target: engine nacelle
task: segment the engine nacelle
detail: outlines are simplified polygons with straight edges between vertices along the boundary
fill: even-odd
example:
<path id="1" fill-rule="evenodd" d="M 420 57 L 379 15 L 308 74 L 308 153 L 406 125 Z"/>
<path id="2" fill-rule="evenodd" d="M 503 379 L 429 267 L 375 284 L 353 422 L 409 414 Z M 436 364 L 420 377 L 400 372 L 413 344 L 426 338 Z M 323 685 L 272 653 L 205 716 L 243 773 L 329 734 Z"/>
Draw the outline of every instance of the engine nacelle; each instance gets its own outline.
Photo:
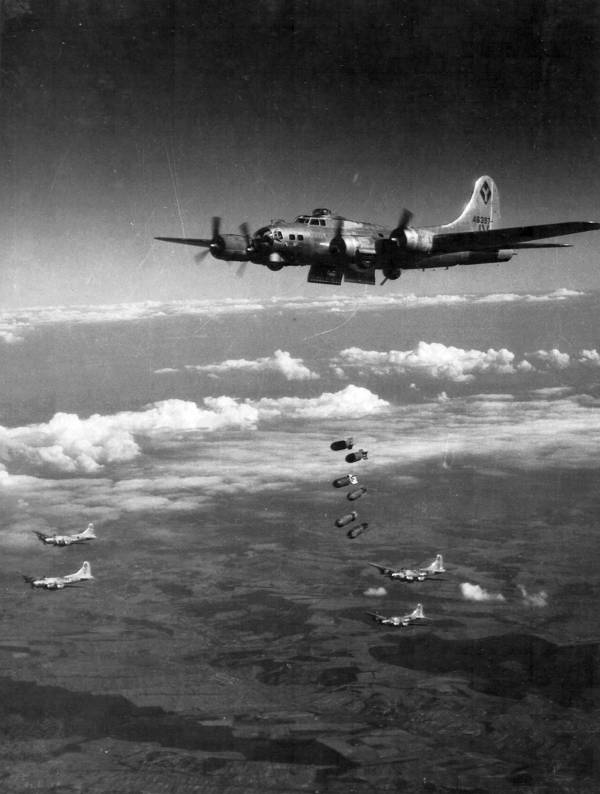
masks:
<path id="1" fill-rule="evenodd" d="M 424 229 L 405 228 L 404 233 L 405 241 L 404 246 L 407 251 L 423 253 L 428 253 L 432 250 L 434 236 L 431 231 Z"/>
<path id="2" fill-rule="evenodd" d="M 341 240 L 335 239 L 330 246 L 330 252 L 335 258 L 343 257 L 344 261 L 350 268 L 356 272 L 364 272 L 370 270 L 373 266 L 376 255 L 376 250 L 374 242 L 371 237 L 365 236 L 347 235 L 349 236 L 342 236 Z"/>
<path id="3" fill-rule="evenodd" d="M 229 234 L 225 234 L 220 236 L 218 241 L 211 244 L 210 248 L 211 252 L 215 258 L 227 261 L 248 261 L 248 255 L 246 250 L 247 246 L 245 237 L 241 235 Z"/>

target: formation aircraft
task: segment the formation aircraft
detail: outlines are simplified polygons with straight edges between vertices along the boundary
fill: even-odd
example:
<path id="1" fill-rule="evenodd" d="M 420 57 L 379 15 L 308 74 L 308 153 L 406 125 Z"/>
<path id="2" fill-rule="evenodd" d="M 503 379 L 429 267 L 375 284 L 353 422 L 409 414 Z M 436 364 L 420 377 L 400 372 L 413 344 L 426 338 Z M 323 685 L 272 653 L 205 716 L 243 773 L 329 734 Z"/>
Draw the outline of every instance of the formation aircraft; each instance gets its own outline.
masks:
<path id="1" fill-rule="evenodd" d="M 446 571 L 443 564 L 443 558 L 441 554 L 437 554 L 435 559 L 430 565 L 413 569 L 406 568 L 394 569 L 374 563 L 367 563 L 378 569 L 382 575 L 386 575 L 393 580 L 399 580 L 407 582 L 423 581 Z"/>
<path id="2" fill-rule="evenodd" d="M 89 523 L 86 529 L 79 533 L 72 535 L 59 535 L 57 534 L 49 535 L 36 531 L 34 533 L 42 543 L 49 545 L 60 546 L 67 546 L 77 543 L 81 543 L 96 539 L 96 537 L 93 523 Z"/>
<path id="3" fill-rule="evenodd" d="M 251 234 L 247 223 L 241 223 L 240 234 L 221 234 L 221 218 L 213 216 L 211 239 L 156 237 L 157 240 L 207 248 L 201 258 L 210 252 L 215 259 L 241 262 L 240 276 L 249 261 L 276 271 L 288 266 L 309 266 L 308 282 L 335 285 L 345 282 L 375 285 L 376 270 L 381 270 L 384 278 L 381 283 L 399 278 L 403 270 L 422 269 L 505 262 L 523 249 L 571 247 L 562 243 L 538 243 L 532 241 L 599 229 L 600 223 L 579 221 L 501 228 L 499 191 L 491 176 L 481 176 L 476 180 L 471 198 L 458 218 L 444 226 L 418 227 L 412 225 L 412 213 L 404 208 L 396 227 L 392 229 L 370 222 L 356 221 L 334 214 L 327 208 L 316 208 L 311 213 L 297 216 L 293 222 L 274 220 Z"/>
<path id="4" fill-rule="evenodd" d="M 386 617 L 377 612 L 371 613 L 372 612 L 367 613 L 377 622 L 381 624 L 406 627 L 413 624 L 420 625 L 422 620 L 423 622 L 428 620 L 424 613 L 422 604 L 419 603 L 413 611 L 403 616 L 394 616 Z"/>
<path id="5" fill-rule="evenodd" d="M 84 561 L 80 569 L 74 573 L 69 575 L 53 577 L 34 577 L 23 575 L 23 578 L 26 583 L 30 584 L 32 588 L 42 588 L 48 590 L 59 590 L 70 586 L 74 586 L 81 582 L 88 581 L 94 578 L 91 572 L 90 562 Z"/>

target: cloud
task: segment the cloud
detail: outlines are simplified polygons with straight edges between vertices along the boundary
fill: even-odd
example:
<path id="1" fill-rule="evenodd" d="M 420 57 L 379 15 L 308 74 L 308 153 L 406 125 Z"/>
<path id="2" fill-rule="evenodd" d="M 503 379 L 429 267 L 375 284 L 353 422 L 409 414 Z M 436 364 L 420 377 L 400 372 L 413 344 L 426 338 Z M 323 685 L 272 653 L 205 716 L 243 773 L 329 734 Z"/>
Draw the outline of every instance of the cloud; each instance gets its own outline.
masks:
<path id="1" fill-rule="evenodd" d="M 551 351 L 539 350 L 534 353 L 526 354 L 528 358 L 533 359 L 537 364 L 549 369 L 562 370 L 568 368 L 571 362 L 569 354 L 562 352 L 554 347 Z"/>
<path id="2" fill-rule="evenodd" d="M 0 340 L 7 344 L 17 344 L 24 341 L 26 331 L 24 327 L 15 326 L 9 327 L 5 326 L 0 328 Z"/>
<path id="3" fill-rule="evenodd" d="M 475 584 L 471 584 L 467 582 L 463 582 L 460 586 L 462 594 L 464 599 L 473 601 L 498 602 L 503 602 L 507 599 L 500 593 L 491 593 L 487 591 L 480 586 Z"/>
<path id="4" fill-rule="evenodd" d="M 383 587 L 370 587 L 362 593 L 368 597 L 382 597 L 387 595 L 387 590 Z"/>
<path id="5" fill-rule="evenodd" d="M 518 588 L 522 596 L 523 602 L 526 606 L 541 607 L 545 607 L 548 603 L 548 595 L 546 591 L 540 591 L 537 593 L 528 593 L 525 587 L 519 584 Z"/>
<path id="6" fill-rule="evenodd" d="M 261 372 L 270 371 L 282 373 L 288 381 L 295 380 L 319 379 L 319 375 L 305 366 L 301 358 L 292 358 L 289 352 L 277 349 L 271 357 L 264 357 L 253 360 L 239 359 L 229 359 L 218 364 L 198 365 L 186 365 L 186 369 L 214 374 L 220 374 L 232 371 Z"/>
<path id="7" fill-rule="evenodd" d="M 250 299 L 228 298 L 221 300 L 184 300 L 167 302 L 149 301 L 135 303 L 29 307 L 0 312 L 0 338 L 9 343 L 19 341 L 27 331 L 44 325 L 65 323 L 74 324 L 129 322 L 179 316 L 193 316 L 216 317 L 225 315 L 262 312 L 267 308 L 278 308 L 282 310 L 336 312 L 366 312 L 376 309 L 414 309 L 471 304 L 549 301 L 563 301 L 580 297 L 586 293 L 561 288 L 549 293 L 533 294 L 504 293 L 485 295 L 461 294 L 441 294 L 430 296 L 418 296 L 413 294 L 373 293 L 360 296 L 359 300 L 355 295 L 332 295 L 322 296 L 317 299 L 300 297 L 270 298 L 264 301 Z"/>
<path id="8" fill-rule="evenodd" d="M 354 418 L 380 413 L 388 410 L 390 404 L 383 400 L 366 388 L 353 385 L 349 385 L 344 389 L 334 393 L 326 392 L 315 398 L 284 397 L 275 399 L 263 398 L 254 404 L 263 419 L 279 417 L 321 419 Z"/>
<path id="9" fill-rule="evenodd" d="M 595 367 L 600 367 L 600 355 L 596 349 L 584 349 L 579 353 L 578 362 L 586 366 Z"/>
<path id="10" fill-rule="evenodd" d="M 144 438 L 158 441 L 162 438 L 173 444 L 179 443 L 175 434 L 193 431 L 207 433 L 230 429 L 255 429 L 259 422 L 271 422 L 278 419 L 292 419 L 355 418 L 388 410 L 389 404 L 365 388 L 351 385 L 335 393 L 326 392 L 315 398 L 284 397 L 276 399 L 264 398 L 258 401 L 239 401 L 228 396 L 206 397 L 202 405 L 189 401 L 170 399 L 154 403 L 139 411 L 125 411 L 110 415 L 95 414 L 84 419 L 75 414 L 57 413 L 49 422 L 12 428 L 0 427 L 0 461 L 10 468 L 56 471 L 72 475 L 78 473 L 93 474 L 107 464 L 132 460 L 140 454 L 140 444 Z"/>
<path id="11" fill-rule="evenodd" d="M 333 362 L 333 366 L 358 368 L 362 373 L 381 375 L 400 374 L 420 374 L 431 379 L 443 379 L 455 382 L 472 381 L 476 375 L 487 373 L 497 375 L 514 375 L 517 371 L 515 363 L 515 354 L 504 348 L 497 350 L 491 348 L 486 351 L 472 349 L 467 350 L 435 342 L 431 343 L 421 341 L 411 350 L 405 351 L 391 350 L 387 352 L 369 351 L 354 347 L 343 350 Z"/>
<path id="12" fill-rule="evenodd" d="M 163 368 L 154 370 L 154 374 L 170 374 L 179 372 L 179 370 L 175 368 L 167 367 Z"/>
<path id="13" fill-rule="evenodd" d="M 346 370 L 353 369 L 363 376 L 409 375 L 453 382 L 470 382 L 481 375 L 504 376 L 525 375 L 531 373 L 547 373 L 553 371 L 563 371 L 575 367 L 600 367 L 600 353 L 595 349 L 585 349 L 572 356 L 555 348 L 526 353 L 524 358 L 518 361 L 515 353 L 505 348 L 484 350 L 458 348 L 441 343 L 420 341 L 413 349 L 404 351 L 392 350 L 381 352 L 353 347 L 342 350 L 330 363 L 330 369 L 338 378 L 347 377 Z"/>

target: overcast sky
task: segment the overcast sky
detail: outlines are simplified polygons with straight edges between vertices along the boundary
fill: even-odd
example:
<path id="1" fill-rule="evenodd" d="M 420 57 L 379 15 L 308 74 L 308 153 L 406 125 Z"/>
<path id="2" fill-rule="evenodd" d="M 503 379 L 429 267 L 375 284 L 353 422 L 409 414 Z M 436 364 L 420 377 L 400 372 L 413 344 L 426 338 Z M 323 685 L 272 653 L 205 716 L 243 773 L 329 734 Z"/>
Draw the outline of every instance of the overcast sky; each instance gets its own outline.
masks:
<path id="1" fill-rule="evenodd" d="M 250 264 L 243 279 L 235 279 L 235 268 L 208 257 L 200 267 L 194 260 L 195 249 L 152 242 L 153 235 L 208 235 L 212 214 L 222 215 L 224 230 L 236 231 L 243 219 L 254 229 L 274 217 L 291 218 L 316 206 L 328 206 L 346 216 L 394 225 L 404 205 L 423 226 L 448 221 L 459 213 L 478 174 L 491 173 L 500 187 L 504 224 L 599 219 L 600 10 L 595 0 L 521 0 L 448 2 L 259 0 L 253 2 L 94 0 L 4 0 L 0 87 L 2 94 L 0 301 L 3 306 L 60 303 L 319 293 L 325 287 L 305 286 L 306 268 L 273 274 Z M 508 264 L 404 276 L 385 290 L 419 292 L 592 288 L 598 285 L 598 233 L 576 237 L 573 251 L 521 254 Z M 361 295 L 363 287 L 343 287 Z"/>

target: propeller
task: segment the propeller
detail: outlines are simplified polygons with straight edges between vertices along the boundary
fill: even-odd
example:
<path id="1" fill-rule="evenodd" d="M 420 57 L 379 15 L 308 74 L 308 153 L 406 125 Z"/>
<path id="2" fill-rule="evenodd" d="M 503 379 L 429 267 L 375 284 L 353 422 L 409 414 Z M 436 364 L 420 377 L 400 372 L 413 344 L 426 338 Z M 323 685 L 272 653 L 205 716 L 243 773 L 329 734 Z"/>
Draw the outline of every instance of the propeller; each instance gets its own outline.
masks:
<path id="1" fill-rule="evenodd" d="M 194 259 L 197 264 L 201 264 L 205 259 L 210 252 L 210 248 L 207 248 L 203 251 L 202 251 L 194 256 Z"/>
<path id="2" fill-rule="evenodd" d="M 244 221 L 239 227 L 241 233 L 245 240 L 247 254 L 250 256 L 254 249 L 253 243 L 248 223 Z M 244 276 L 248 262 L 245 261 L 241 263 L 236 272 L 236 277 L 241 278 Z"/>
<path id="3" fill-rule="evenodd" d="M 394 240 L 397 245 L 401 245 L 400 241 L 405 239 L 405 231 L 409 226 L 414 215 L 406 208 L 404 208 L 400 217 L 398 225 L 395 229 L 393 229 L 389 236 L 390 241 Z M 381 282 L 381 285 L 384 285 L 390 277 L 386 276 Z"/>
<path id="4" fill-rule="evenodd" d="M 239 228 L 242 235 L 245 238 L 246 246 L 249 247 L 252 245 L 252 241 L 250 231 L 247 222 L 243 222 Z"/>
<path id="5" fill-rule="evenodd" d="M 390 233 L 390 239 L 397 239 L 401 237 L 404 233 L 407 227 L 409 226 L 412 219 L 413 215 L 409 210 L 405 208 L 402 212 L 399 222 L 398 226 Z"/>
<path id="6" fill-rule="evenodd" d="M 346 254 L 347 247 L 342 234 L 344 223 L 344 219 L 340 217 L 336 218 L 334 235 L 330 242 L 329 247 L 330 254 L 334 257 L 342 258 Z"/>
<path id="7" fill-rule="evenodd" d="M 225 246 L 225 242 L 220 234 L 220 230 L 221 218 L 218 216 L 213 216 L 212 221 L 212 235 L 209 249 L 214 256 L 216 256 L 224 250 Z"/>
<path id="8" fill-rule="evenodd" d="M 201 241 L 207 246 L 205 250 L 197 254 L 194 258 L 198 264 L 202 263 L 208 254 L 211 253 L 216 256 L 223 251 L 225 247 L 225 243 L 220 234 L 221 217 L 217 216 L 213 216 L 212 221 L 212 232 L 210 242 Z"/>

